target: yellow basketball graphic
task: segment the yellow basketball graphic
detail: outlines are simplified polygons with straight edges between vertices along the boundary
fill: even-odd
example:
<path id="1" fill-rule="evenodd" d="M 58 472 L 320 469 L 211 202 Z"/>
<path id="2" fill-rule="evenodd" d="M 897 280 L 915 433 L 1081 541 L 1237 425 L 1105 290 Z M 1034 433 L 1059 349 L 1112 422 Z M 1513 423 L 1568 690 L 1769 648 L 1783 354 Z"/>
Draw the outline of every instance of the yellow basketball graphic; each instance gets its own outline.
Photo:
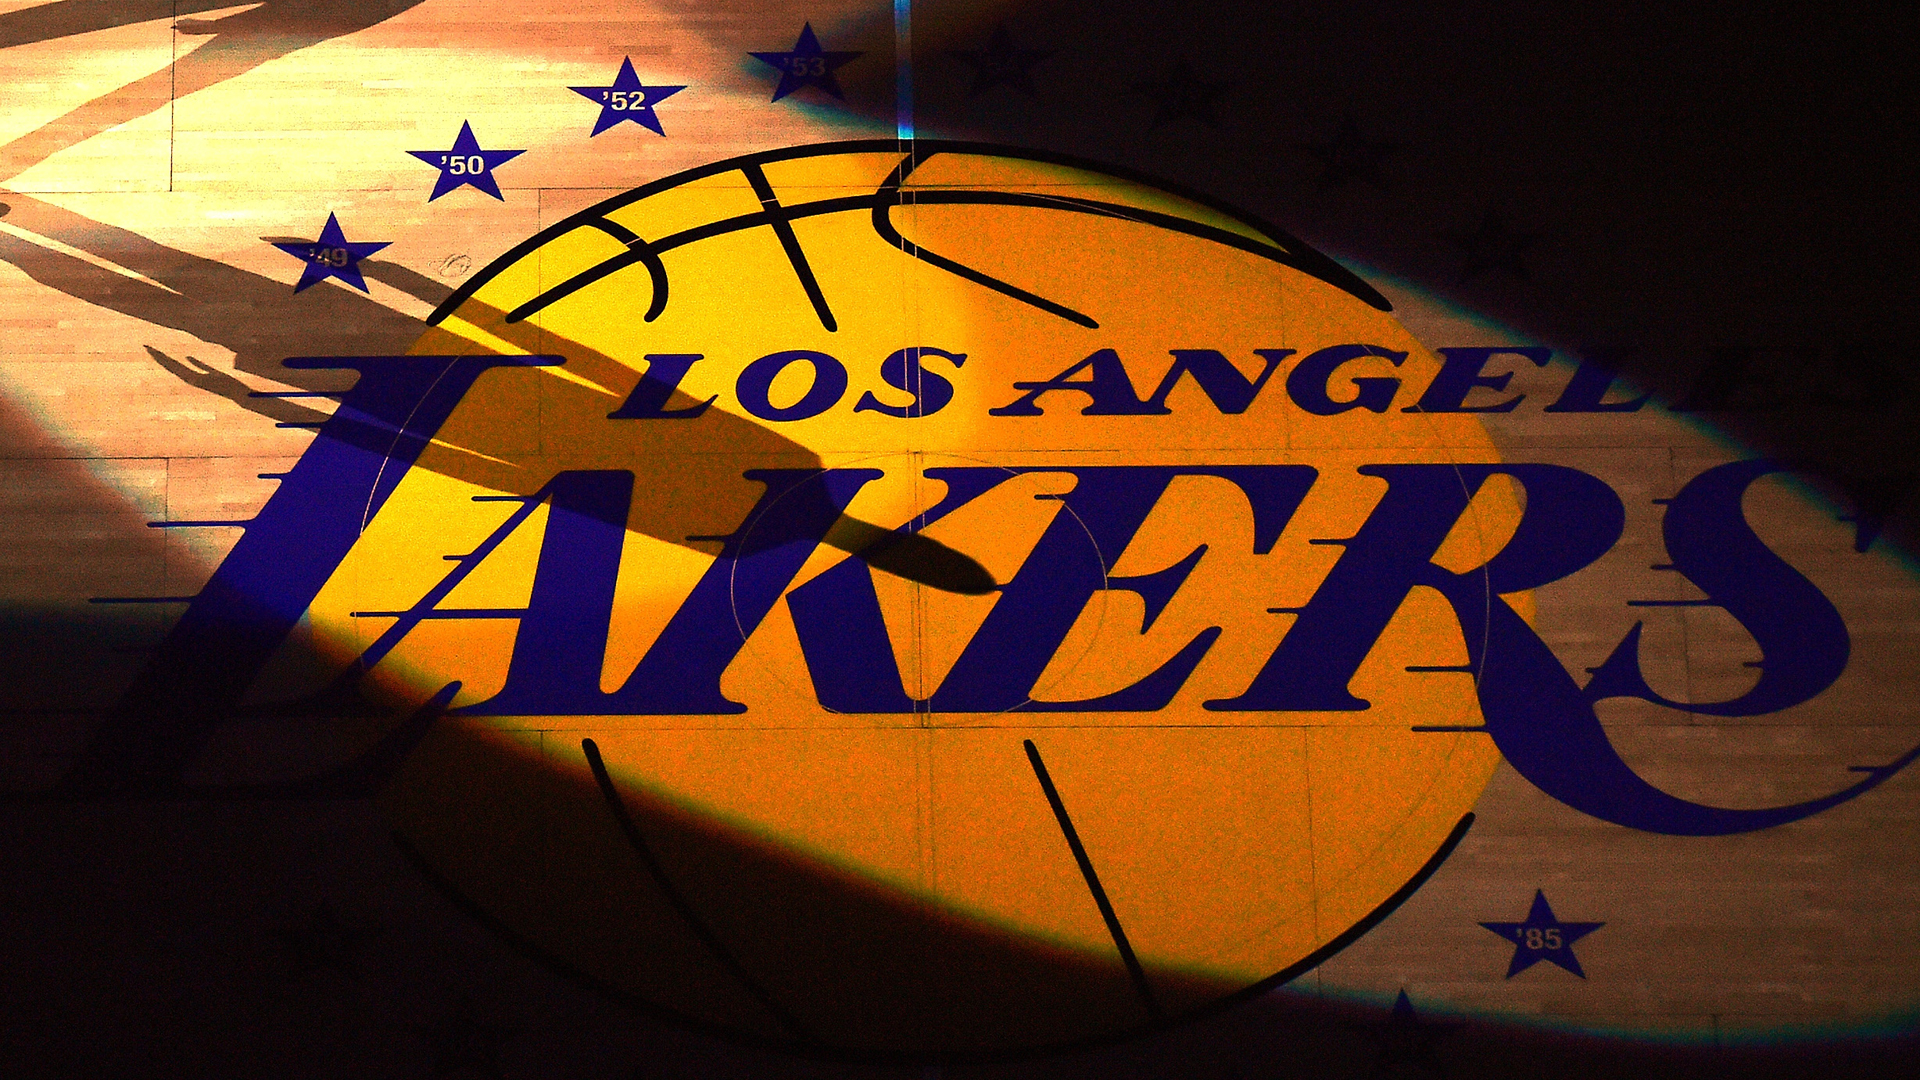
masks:
<path id="1" fill-rule="evenodd" d="M 1446 856 L 1499 757 L 1482 736 L 1468 645 L 1447 599 L 1415 586 L 1379 616 L 1384 628 L 1305 663 L 1282 648 L 1325 583 L 1386 496 L 1391 470 L 1496 463 L 1478 419 L 1406 408 L 1439 367 L 1357 279 L 1278 230 L 1137 178 L 980 147 L 873 143 L 805 148 L 727 161 L 619 196 L 551 227 L 499 260 L 440 310 L 417 355 L 521 357 L 480 370 L 405 474 L 364 513 L 357 539 L 309 606 L 292 655 L 316 644 L 334 669 L 274 676 L 322 683 L 360 665 L 381 692 L 432 717 L 384 798 L 398 832 L 428 872 L 501 930 L 591 982 L 739 1038 L 881 1055 L 968 1057 L 1099 1039 L 1169 1020 L 1301 972 L 1384 917 Z M 1485 472 L 1453 481 L 1461 508 L 1417 557 L 1466 575 L 1503 547 L 1521 515 L 1518 488 Z M 1348 696 L 1336 706 L 1273 708 L 1261 688 L 1287 680 Z"/>
<path id="2" fill-rule="evenodd" d="M 9 0 L 0 25 L 0 833 L 0 1076 L 386 1076 L 1200 1080 L 1383 1076 L 1920 1077 L 1920 388 L 1909 267 L 1920 258 L 1897 103 L 1915 98 L 1911 32 L 1872 11 L 1737 23 L 1680 9 L 1501 9 L 1477 25 L 1448 10 L 1050 3 L 567 4 L 445 0 Z"/>

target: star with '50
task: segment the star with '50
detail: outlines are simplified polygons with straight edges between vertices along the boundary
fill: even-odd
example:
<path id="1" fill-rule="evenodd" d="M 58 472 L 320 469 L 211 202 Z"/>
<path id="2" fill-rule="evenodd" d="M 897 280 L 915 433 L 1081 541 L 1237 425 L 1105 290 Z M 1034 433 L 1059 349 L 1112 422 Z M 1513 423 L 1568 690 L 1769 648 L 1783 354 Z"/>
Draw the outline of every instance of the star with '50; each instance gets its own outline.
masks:
<path id="1" fill-rule="evenodd" d="M 579 86 L 569 87 L 576 93 L 602 105 L 590 138 L 624 121 L 631 121 L 660 135 L 665 135 L 662 125 L 652 107 L 687 87 L 683 85 L 644 86 L 638 77 L 630 58 L 625 58 L 612 84 L 608 86 L 583 87 Z"/>
<path id="2" fill-rule="evenodd" d="M 493 168 L 522 154 L 524 150 L 482 150 L 468 122 L 464 122 L 450 150 L 408 151 L 410 155 L 439 168 L 440 174 L 430 198 L 430 202 L 464 185 L 471 186 L 499 200 L 504 198 L 493 175 Z"/>
<path id="3" fill-rule="evenodd" d="M 329 277 L 334 277 L 364 293 L 369 291 L 357 264 L 362 259 L 390 246 L 390 242 L 368 243 L 347 241 L 334 213 L 330 213 L 318 239 L 313 242 L 275 242 L 273 246 L 306 262 L 303 272 L 294 289 L 296 293 Z"/>
<path id="4" fill-rule="evenodd" d="M 1572 950 L 1573 943 L 1606 924 L 1598 922 L 1566 922 L 1558 920 L 1541 890 L 1537 890 L 1527 919 L 1522 922 L 1481 922 L 1482 926 L 1514 944 L 1516 948 L 1506 977 L 1511 978 L 1544 959 L 1582 978 L 1586 977 Z"/>
<path id="5" fill-rule="evenodd" d="M 775 102 L 803 88 L 813 85 L 837 99 L 845 100 L 834 73 L 835 69 L 862 55 L 859 51 L 837 51 L 823 50 L 810 24 L 806 23 L 793 49 L 785 52 L 751 52 L 751 56 L 781 71 L 781 77 L 771 100 Z"/>

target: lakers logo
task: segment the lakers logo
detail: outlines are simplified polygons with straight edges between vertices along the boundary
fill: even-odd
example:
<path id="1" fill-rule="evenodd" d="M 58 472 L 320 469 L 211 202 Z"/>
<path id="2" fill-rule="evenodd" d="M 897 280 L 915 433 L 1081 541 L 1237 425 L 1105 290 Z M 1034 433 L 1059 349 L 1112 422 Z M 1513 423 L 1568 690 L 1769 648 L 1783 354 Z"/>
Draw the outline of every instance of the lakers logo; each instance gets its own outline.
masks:
<path id="1" fill-rule="evenodd" d="M 965 145 L 878 143 L 797 149 L 724 162 L 630 192 L 555 224 L 493 264 L 441 307 L 411 356 L 290 360 L 360 373 L 331 420 L 176 630 L 158 694 L 297 698 L 355 688 L 412 718 L 342 728 L 353 749 L 401 760 L 383 802 L 420 866 L 508 935 L 599 985 L 739 1037 L 876 1054 L 965 1056 L 1098 1039 L 1180 1016 L 1299 974 L 1381 920 L 1446 859 L 1501 754 L 1548 795 L 1619 826 L 1691 836 L 1740 832 L 1806 816 L 1871 789 L 1913 757 L 1874 767 L 1830 797 L 1774 808 L 1725 809 L 1687 801 L 1645 782 L 1610 747 L 1593 705 L 1616 696 L 1731 717 L 1781 709 L 1820 694 L 1847 665 L 1848 635 L 1829 601 L 1746 528 L 1740 498 L 1773 465 L 1747 461 L 1705 471 L 1673 498 L 1665 523 L 1672 565 L 1739 621 L 1765 656 L 1742 697 L 1706 705 L 1666 702 L 1640 677 L 1637 630 L 1582 682 L 1531 631 L 1532 591 L 1588 566 L 1621 537 L 1622 502 L 1604 482 L 1571 467 L 1503 460 L 1463 396 L 1484 379 L 1408 337 L 1371 287 L 1285 233 L 1205 200 L 1085 167 Z"/>

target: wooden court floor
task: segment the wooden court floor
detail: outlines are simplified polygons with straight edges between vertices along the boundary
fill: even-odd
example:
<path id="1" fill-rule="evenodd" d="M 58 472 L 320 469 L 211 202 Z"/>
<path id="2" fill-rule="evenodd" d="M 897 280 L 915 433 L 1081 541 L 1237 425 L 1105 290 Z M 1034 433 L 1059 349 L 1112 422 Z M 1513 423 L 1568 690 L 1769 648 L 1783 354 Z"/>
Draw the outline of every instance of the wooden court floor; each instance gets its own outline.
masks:
<path id="1" fill-rule="evenodd" d="M 520 1076 L 907 1075 L 919 1067 L 828 1065 L 693 1033 L 550 972 L 434 891 L 369 801 L 49 800 L 180 616 L 180 605 L 99 601 L 195 595 L 239 540 L 241 529 L 151 526 L 253 517 L 310 445 L 328 401 L 250 395 L 343 389 L 347 380 L 283 367 L 286 357 L 404 354 L 452 291 L 529 237 L 600 200 L 724 157 L 809 143 L 915 135 L 1017 142 L 1170 176 L 1300 232 L 1374 282 L 1425 346 L 1550 348 L 1545 367 L 1509 352 L 1485 369 L 1512 377 L 1472 400 L 1525 399 L 1482 420 L 1502 459 L 1569 466 L 1601 479 L 1626 506 L 1625 538 L 1591 567 L 1535 591 L 1534 630 L 1580 683 L 1640 623 L 1642 668 L 1656 692 L 1678 701 L 1727 701 L 1755 685 L 1763 655 L 1748 627 L 1667 569 L 1666 502 L 1705 470 L 1785 445 L 1910 482 L 1909 401 L 1828 404 L 1809 420 L 1675 411 L 1682 390 L 1657 360 L 1610 390 L 1609 403 L 1657 391 L 1638 411 L 1548 412 L 1573 377 L 1575 334 L 1643 325 L 1700 343 L 1719 339 L 1674 315 L 1680 283 L 1639 312 L 1625 274 L 1554 292 L 1566 250 L 1603 251 L 1604 203 L 1555 205 L 1538 177 L 1510 189 L 1546 239 L 1501 241 L 1477 188 L 1441 209 L 1443 152 L 1422 149 L 1420 122 L 1497 158 L 1503 129 L 1482 117 L 1461 128 L 1405 81 L 1390 92 L 1284 88 L 1262 63 L 1329 29 L 1302 12 L 1102 12 L 1080 5 L 434 0 L 277 0 L 225 7 L 200 0 L 0 0 L 0 773 L 0 1070 L 25 1075 Z M 1386 921 L 1284 989 L 1200 1025 L 1034 1064 L 949 1066 L 954 1075 L 1550 1075 L 1584 1068 L 1694 1077 L 1773 1067 L 1899 1076 L 1920 995 L 1920 779 L 1902 771 L 1862 797 L 1792 823 L 1729 836 L 1665 836 L 1581 814 L 1503 763 L 1475 804 L 1476 824 L 1438 872 Z M 1905 504 L 1881 537 L 1831 474 L 1763 478 L 1740 503 L 1751 531 L 1834 606 L 1851 642 L 1844 674 L 1812 699 L 1761 716 L 1719 717 L 1618 698 L 1598 710 L 1614 749 L 1648 783 L 1698 804 L 1751 809 L 1821 798 L 1920 744 L 1920 581 L 1898 541 Z M 1701 287 L 1699 308 L 1754 337 L 1810 331 L 1845 306 L 1808 283 L 1797 307 L 1769 304 L 1771 277 Z M 265 718 L 234 727 L 193 768 L 200 781 L 239 781 L 310 752 L 306 721 Z M 1601 924 L 1577 941 L 1579 973 L 1551 962 L 1509 974 L 1517 946 L 1483 924 L 1524 921 L 1538 892 L 1561 922 Z M 591 135 L 600 109 L 573 88 L 610 86 L 626 59 L 645 85 L 685 85 L 652 107 L 664 134 L 627 122 Z M 781 73 L 750 54 L 794 50 L 803 24 L 842 53 L 837 99 L 816 85 L 770 102 Z M 364 290 L 336 277 L 297 289 L 308 264 L 277 246 L 319 242 L 330 219 L 347 242 L 385 245 L 359 262 Z M 412 151 L 457 151 L 463 124 L 485 151 L 520 151 L 492 168 L 500 198 L 467 184 L 430 199 L 442 171 Z M 1516 140 L 1582 140 L 1515 106 Z M 1369 170 L 1378 156 L 1392 180 L 1328 180 L 1328 167 Z M 1344 109 L 1393 136 L 1336 135 Z M 1354 17 L 1391 41 L 1390 16 Z M 1906 326 L 1897 312 L 1870 330 L 1888 338 Z"/>

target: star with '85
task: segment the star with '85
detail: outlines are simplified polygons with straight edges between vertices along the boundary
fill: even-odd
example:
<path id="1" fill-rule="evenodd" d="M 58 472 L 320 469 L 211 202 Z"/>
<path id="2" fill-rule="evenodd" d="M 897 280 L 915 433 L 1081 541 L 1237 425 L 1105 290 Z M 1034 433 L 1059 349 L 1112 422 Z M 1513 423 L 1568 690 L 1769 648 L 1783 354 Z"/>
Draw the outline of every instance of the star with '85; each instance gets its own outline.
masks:
<path id="1" fill-rule="evenodd" d="M 1516 948 L 1506 977 L 1510 978 L 1543 960 L 1559 966 L 1583 978 L 1585 974 L 1572 950 L 1573 943 L 1606 924 L 1597 922 L 1569 922 L 1558 920 L 1541 890 L 1537 891 L 1526 920 L 1519 922 L 1481 922 L 1482 926 L 1514 944 Z"/>

